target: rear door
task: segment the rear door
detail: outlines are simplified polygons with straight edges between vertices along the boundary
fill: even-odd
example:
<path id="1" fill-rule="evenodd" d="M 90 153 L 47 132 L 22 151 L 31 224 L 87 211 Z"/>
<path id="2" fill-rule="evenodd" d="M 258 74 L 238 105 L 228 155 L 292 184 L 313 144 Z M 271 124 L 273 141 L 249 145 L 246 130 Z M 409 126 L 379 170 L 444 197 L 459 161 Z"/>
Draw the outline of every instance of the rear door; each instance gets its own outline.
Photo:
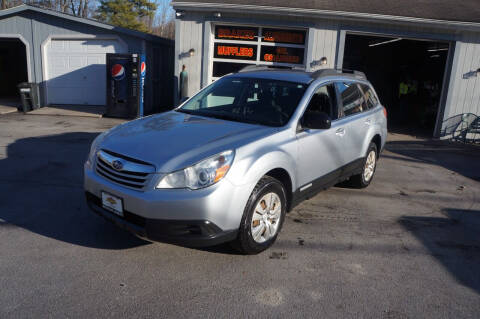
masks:
<path id="1" fill-rule="evenodd" d="M 363 157 L 365 156 L 363 148 L 368 129 L 372 122 L 372 116 L 368 110 L 368 106 L 358 84 L 354 82 L 343 81 L 336 83 L 340 101 L 339 121 L 344 129 L 344 151 L 346 159 L 344 172 L 348 174 L 350 171 L 355 170 L 361 165 Z"/>
<path id="2" fill-rule="evenodd" d="M 342 134 L 337 133 L 342 128 L 336 120 L 337 114 L 336 90 L 334 83 L 320 85 L 311 98 L 307 108 L 304 114 L 308 112 L 323 112 L 328 114 L 332 119 L 332 127 L 329 129 L 309 129 L 299 128 L 297 133 L 298 149 L 299 147 L 298 170 L 297 175 L 301 193 L 305 192 L 314 191 L 319 187 L 336 181 L 339 176 L 340 171 L 338 169 L 344 165 L 346 159 L 344 151 L 343 138 Z"/>

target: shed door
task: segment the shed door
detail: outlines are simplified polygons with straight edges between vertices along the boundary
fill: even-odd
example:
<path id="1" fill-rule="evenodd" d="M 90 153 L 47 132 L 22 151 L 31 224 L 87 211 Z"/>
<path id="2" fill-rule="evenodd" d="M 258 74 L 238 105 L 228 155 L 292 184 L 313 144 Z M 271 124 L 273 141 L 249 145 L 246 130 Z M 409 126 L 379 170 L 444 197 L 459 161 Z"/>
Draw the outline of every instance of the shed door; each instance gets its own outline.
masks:
<path id="1" fill-rule="evenodd" d="M 82 40 L 64 39 L 62 40 L 52 40 L 46 45 L 44 66 L 46 71 L 47 104 L 98 105 L 106 105 L 106 53 L 126 53 L 127 50 L 122 43 L 116 40 L 102 39 L 90 39 Z"/>

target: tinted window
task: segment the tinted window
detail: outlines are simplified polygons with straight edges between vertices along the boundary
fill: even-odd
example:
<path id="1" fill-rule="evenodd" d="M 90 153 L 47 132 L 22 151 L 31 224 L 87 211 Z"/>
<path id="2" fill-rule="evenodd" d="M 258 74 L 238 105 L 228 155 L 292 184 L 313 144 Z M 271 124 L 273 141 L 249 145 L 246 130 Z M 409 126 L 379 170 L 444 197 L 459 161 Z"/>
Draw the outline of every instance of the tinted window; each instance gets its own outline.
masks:
<path id="1" fill-rule="evenodd" d="M 329 115 L 333 119 L 337 117 L 334 116 L 335 104 L 335 89 L 332 83 L 331 85 L 326 85 L 322 86 L 316 90 L 311 99 L 307 108 L 306 112 L 323 112 Z"/>
<path id="2" fill-rule="evenodd" d="M 373 90 L 369 85 L 361 84 L 360 85 L 364 94 L 367 107 L 369 109 L 373 108 L 377 106 L 379 102 Z"/>
<path id="3" fill-rule="evenodd" d="M 366 108 L 364 101 L 363 93 L 360 90 L 357 84 L 352 82 L 349 83 L 345 82 L 339 82 L 337 84 L 340 94 L 343 105 L 342 110 L 342 115 L 347 116 L 364 111 Z"/>
<path id="4" fill-rule="evenodd" d="M 271 126 L 282 126 L 286 124 L 297 107 L 300 100 L 304 95 L 306 88 L 305 84 L 283 81 L 264 79 L 237 77 L 228 77 L 220 79 L 185 103 L 181 108 L 176 111 L 197 115 L 224 119 L 227 120 L 259 124 Z"/>

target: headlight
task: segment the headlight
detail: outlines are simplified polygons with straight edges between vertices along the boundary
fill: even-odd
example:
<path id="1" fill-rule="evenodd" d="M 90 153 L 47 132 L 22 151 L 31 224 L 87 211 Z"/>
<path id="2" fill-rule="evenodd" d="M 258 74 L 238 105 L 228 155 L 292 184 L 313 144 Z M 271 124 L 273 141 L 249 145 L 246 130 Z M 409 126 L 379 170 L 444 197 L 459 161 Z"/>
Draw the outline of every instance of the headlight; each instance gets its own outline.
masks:
<path id="1" fill-rule="evenodd" d="M 227 173 L 233 161 L 235 151 L 229 150 L 206 159 L 194 165 L 178 171 L 168 174 L 161 179 L 156 188 L 166 189 L 167 188 L 184 188 L 197 189 L 209 186 L 221 180 Z"/>
<path id="2" fill-rule="evenodd" d="M 108 131 L 105 131 L 96 137 L 93 141 L 91 145 L 89 154 L 87 158 L 86 164 L 90 167 L 92 165 L 95 158 L 95 155 L 98 150 L 98 147 L 100 143 L 104 138 Z"/>

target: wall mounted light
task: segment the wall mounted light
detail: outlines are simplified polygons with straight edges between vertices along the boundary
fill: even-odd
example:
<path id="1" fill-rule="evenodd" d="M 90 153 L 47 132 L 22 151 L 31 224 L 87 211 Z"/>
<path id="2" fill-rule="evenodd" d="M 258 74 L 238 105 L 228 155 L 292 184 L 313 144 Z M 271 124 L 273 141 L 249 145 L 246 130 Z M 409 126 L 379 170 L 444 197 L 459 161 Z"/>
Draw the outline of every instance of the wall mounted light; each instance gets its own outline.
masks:
<path id="1" fill-rule="evenodd" d="M 327 65 L 328 59 L 327 61 L 327 57 L 322 57 L 321 59 L 312 61 L 310 64 L 311 69 L 312 68 L 320 66 L 324 66 Z"/>
<path id="2" fill-rule="evenodd" d="M 175 14 L 177 18 L 180 18 L 184 16 L 185 15 L 185 11 L 179 11 L 181 10 L 177 11 L 176 10 Z"/>
<path id="3" fill-rule="evenodd" d="M 213 16 L 216 18 L 221 18 L 221 13 L 220 12 L 216 12 L 212 14 L 214 15 Z"/>
<path id="4" fill-rule="evenodd" d="M 468 79 L 479 76 L 480 74 L 480 68 L 476 69 L 478 70 L 471 71 L 464 74 L 463 75 L 463 79 Z"/>
<path id="5" fill-rule="evenodd" d="M 183 52 L 178 55 L 179 59 L 182 59 L 191 57 L 195 55 L 195 49 L 191 48 L 190 50 L 186 51 Z"/>

